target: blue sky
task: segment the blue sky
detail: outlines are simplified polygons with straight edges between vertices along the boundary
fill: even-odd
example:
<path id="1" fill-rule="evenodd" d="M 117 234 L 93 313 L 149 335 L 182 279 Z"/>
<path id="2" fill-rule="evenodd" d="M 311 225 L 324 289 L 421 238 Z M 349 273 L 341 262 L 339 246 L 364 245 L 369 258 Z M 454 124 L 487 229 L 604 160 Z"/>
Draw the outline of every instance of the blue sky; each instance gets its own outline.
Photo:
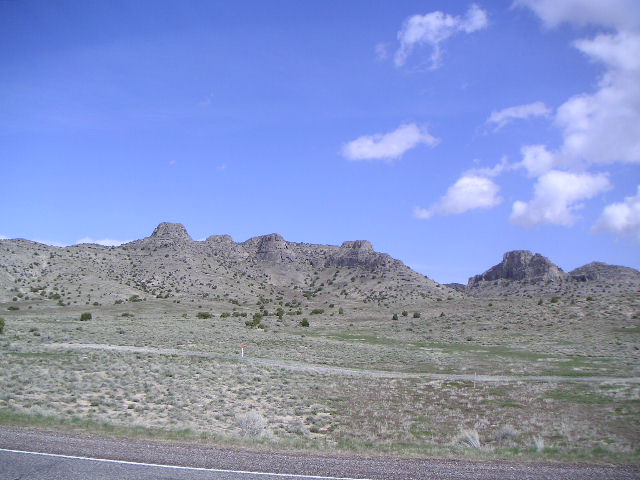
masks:
<path id="1" fill-rule="evenodd" d="M 363 239 L 439 282 L 462 282 L 496 264 L 507 250 L 528 249 L 545 254 L 567 271 L 594 260 L 640 268 L 640 4 L 634 0 L 398 1 L 62 1 L 21 1 L 0 1 L 0 167 L 4 181 L 0 215 L 0 238 L 26 238 L 62 246 L 87 241 L 113 244 L 147 236 L 160 221 L 183 222 L 194 239 L 228 232 L 237 242 L 275 231 L 296 242 L 339 244 L 344 240 Z"/>

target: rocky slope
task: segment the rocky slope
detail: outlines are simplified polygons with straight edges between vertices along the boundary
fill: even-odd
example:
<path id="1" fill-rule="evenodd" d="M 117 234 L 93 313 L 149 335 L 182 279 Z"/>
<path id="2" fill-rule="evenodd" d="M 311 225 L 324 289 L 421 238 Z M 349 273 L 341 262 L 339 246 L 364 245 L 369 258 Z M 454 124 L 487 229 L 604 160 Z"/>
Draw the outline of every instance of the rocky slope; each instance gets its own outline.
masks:
<path id="1" fill-rule="evenodd" d="M 631 268 L 611 265 L 599 262 L 594 262 L 567 273 L 544 256 L 523 250 L 518 250 L 505 253 L 501 262 L 483 273 L 470 278 L 465 288 L 456 287 L 457 289 L 473 296 L 533 295 L 538 296 L 563 295 L 587 295 L 606 292 L 615 293 L 640 290 L 640 272 Z"/>
<path id="2" fill-rule="evenodd" d="M 376 252 L 369 241 L 348 241 L 339 246 L 288 242 L 278 234 L 259 236 L 237 244 L 229 235 L 213 235 L 202 241 L 194 241 L 182 225 L 173 223 L 161 223 L 149 237 L 116 247 L 85 244 L 59 248 L 19 239 L 0 241 L 0 301 L 17 300 L 37 296 L 54 300 L 62 304 L 125 301 L 154 298 L 173 298 L 177 301 L 187 298 L 196 298 L 228 303 L 234 305 L 253 304 L 263 297 L 279 296 L 296 301 L 317 302 L 373 302 L 381 305 L 398 302 L 409 302 L 437 295 L 460 295 L 439 285 L 386 254 Z"/>

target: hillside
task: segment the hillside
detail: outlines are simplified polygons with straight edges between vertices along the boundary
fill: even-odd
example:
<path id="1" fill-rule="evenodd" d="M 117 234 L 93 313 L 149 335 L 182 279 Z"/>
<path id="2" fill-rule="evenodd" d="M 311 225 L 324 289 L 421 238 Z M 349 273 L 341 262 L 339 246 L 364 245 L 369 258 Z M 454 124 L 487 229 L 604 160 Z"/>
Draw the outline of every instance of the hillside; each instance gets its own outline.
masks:
<path id="1" fill-rule="evenodd" d="M 14 297 L 21 301 L 37 296 L 69 304 L 87 304 L 155 298 L 175 299 L 198 298 L 234 305 L 253 305 L 262 297 L 283 296 L 291 301 L 323 304 L 331 302 L 390 304 L 399 302 L 409 303 L 439 295 L 458 295 L 418 273 L 386 254 L 376 252 L 369 241 L 347 241 L 339 246 L 287 242 L 278 233 L 256 237 L 238 244 L 227 235 L 214 235 L 203 241 L 194 241 L 181 224 L 161 223 L 149 237 L 116 247 L 85 244 L 59 248 L 19 239 L 0 241 L 0 301 L 7 301 Z"/>
<path id="2" fill-rule="evenodd" d="M 289 242 L 276 233 L 237 242 L 225 234 L 194 242 L 182 225 L 162 223 L 147 237 L 115 248 L 89 244 L 58 248 L 20 239 L 0 240 L 0 316 L 5 320 L 0 339 L 0 421 L 105 429 L 154 429 L 148 434 L 251 443 L 257 437 L 268 445 L 366 450 L 456 453 L 462 429 L 473 428 L 491 451 L 510 459 L 515 445 L 519 452 L 531 452 L 532 438 L 544 439 L 556 460 L 573 460 L 602 446 L 603 437 L 617 449 L 602 458 L 616 460 L 618 452 L 633 452 L 637 441 L 640 311 L 637 270 L 594 263 L 566 273 L 543 256 L 524 251 L 508 252 L 501 263 L 454 289 L 439 285 L 360 239 L 337 246 Z M 259 433 L 247 434 L 247 420 L 259 422 Z"/>

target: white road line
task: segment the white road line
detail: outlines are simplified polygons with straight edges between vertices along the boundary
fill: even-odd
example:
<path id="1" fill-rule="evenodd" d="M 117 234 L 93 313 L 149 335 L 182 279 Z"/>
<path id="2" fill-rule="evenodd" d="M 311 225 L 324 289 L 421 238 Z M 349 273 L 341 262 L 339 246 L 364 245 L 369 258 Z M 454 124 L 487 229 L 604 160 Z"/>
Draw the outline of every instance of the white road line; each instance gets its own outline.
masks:
<path id="1" fill-rule="evenodd" d="M 281 477 L 310 479 L 323 480 L 372 480 L 374 479 L 359 478 L 323 476 L 290 474 L 284 473 L 256 472 L 252 471 L 237 470 L 182 466 L 176 465 L 168 465 L 108 459 L 78 456 L 29 451 L 0 448 L 1 451 L 16 453 L 55 457 L 70 459 L 94 461 L 98 462 L 122 464 L 172 469 L 200 471 L 223 473 L 232 473 L 248 475 L 273 476 Z"/>

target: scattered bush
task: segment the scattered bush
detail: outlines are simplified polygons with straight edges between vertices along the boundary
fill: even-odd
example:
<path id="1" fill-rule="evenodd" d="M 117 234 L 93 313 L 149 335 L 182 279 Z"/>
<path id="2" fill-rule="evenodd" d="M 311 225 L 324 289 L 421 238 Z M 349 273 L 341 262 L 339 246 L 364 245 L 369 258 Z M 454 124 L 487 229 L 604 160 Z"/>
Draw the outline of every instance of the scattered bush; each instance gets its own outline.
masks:
<path id="1" fill-rule="evenodd" d="M 310 313 L 312 315 L 318 314 L 322 314 L 324 313 L 324 309 L 315 308 L 317 309 L 313 309 Z"/>
<path id="2" fill-rule="evenodd" d="M 212 314 L 209 312 L 198 312 L 196 316 L 199 319 L 208 319 L 212 317 Z"/>
<path id="3" fill-rule="evenodd" d="M 80 317 L 80 321 L 87 321 L 92 319 L 92 314 L 88 312 L 83 312 Z"/>
<path id="4" fill-rule="evenodd" d="M 247 327 L 254 328 L 264 328 L 264 326 L 261 322 L 263 317 L 260 313 L 255 313 L 252 318 L 252 320 L 248 320 L 244 322 Z"/>
<path id="5" fill-rule="evenodd" d="M 305 318 L 299 322 L 299 325 L 303 327 L 309 327 L 310 325 L 308 319 Z"/>
<path id="6" fill-rule="evenodd" d="M 408 312 L 407 311 L 403 311 L 402 310 L 401 315 L 404 317 L 408 316 Z"/>
<path id="7" fill-rule="evenodd" d="M 249 412 L 248 414 L 236 415 L 235 420 L 236 425 L 239 427 L 241 437 L 261 437 L 264 433 L 267 423 L 264 417 L 257 412 Z"/>
<path id="8" fill-rule="evenodd" d="M 19 307 L 15 306 L 10 306 L 9 305 L 8 310 L 12 311 L 16 311 L 20 309 Z"/>
<path id="9" fill-rule="evenodd" d="M 460 433 L 457 438 L 457 443 L 461 444 L 461 445 L 477 449 L 481 447 L 478 431 L 474 429 L 462 429 Z"/>
<path id="10" fill-rule="evenodd" d="M 5 319 L 2 317 L 0 317 L 0 333 L 1 335 L 4 331 L 5 323 Z"/>
<path id="11" fill-rule="evenodd" d="M 543 438 L 541 437 L 534 437 L 533 440 L 534 442 L 534 446 L 537 452 L 542 452 L 545 448 L 545 443 Z"/>
<path id="12" fill-rule="evenodd" d="M 392 320 L 398 320 L 398 316 L 395 312 L 392 317 Z"/>
<path id="13" fill-rule="evenodd" d="M 421 314 L 418 312 L 414 312 L 413 314 L 413 318 L 420 318 Z"/>
<path id="14" fill-rule="evenodd" d="M 518 431 L 514 427 L 507 425 L 500 428 L 497 432 L 495 436 L 495 441 L 500 444 L 507 443 L 508 444 L 513 442 L 518 439 L 520 435 Z"/>

